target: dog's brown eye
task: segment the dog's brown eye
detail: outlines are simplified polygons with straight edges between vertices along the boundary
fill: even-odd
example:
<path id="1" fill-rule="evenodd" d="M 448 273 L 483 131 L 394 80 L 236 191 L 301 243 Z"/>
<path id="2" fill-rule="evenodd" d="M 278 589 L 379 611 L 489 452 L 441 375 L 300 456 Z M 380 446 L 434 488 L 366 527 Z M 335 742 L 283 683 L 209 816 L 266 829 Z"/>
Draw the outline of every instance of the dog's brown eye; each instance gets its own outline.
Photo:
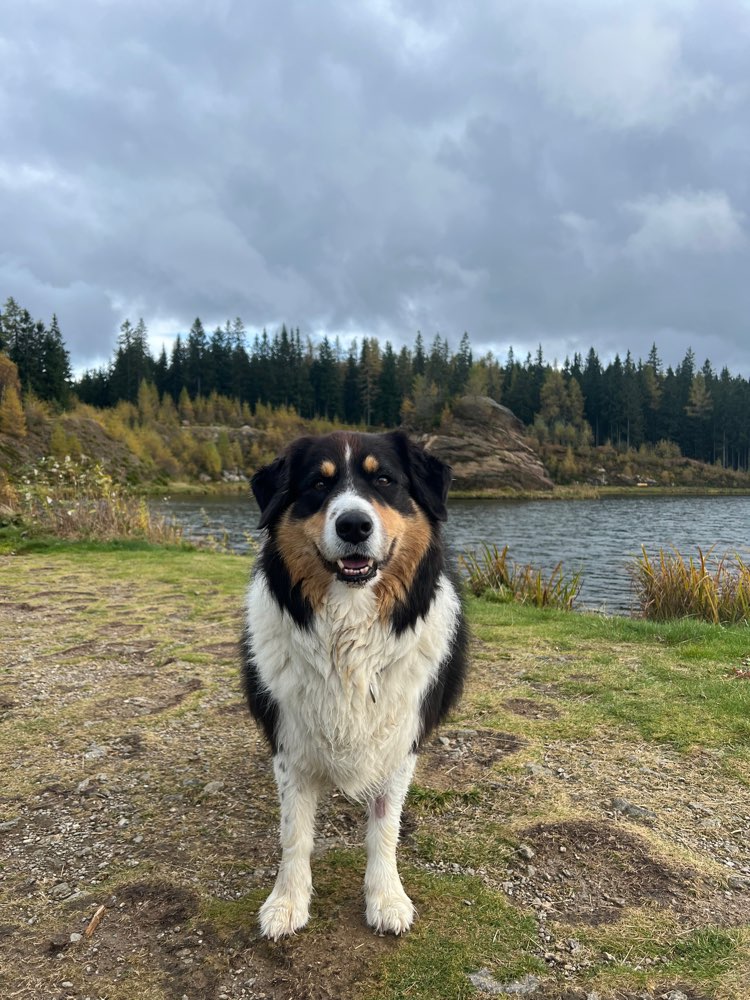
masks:
<path id="1" fill-rule="evenodd" d="M 319 479 L 313 483 L 313 488 L 317 491 L 322 491 L 327 489 L 327 482 L 323 479 Z"/>
<path id="2" fill-rule="evenodd" d="M 392 480 L 389 476 L 382 474 L 376 478 L 376 483 L 379 485 L 387 485 L 391 484 Z"/>

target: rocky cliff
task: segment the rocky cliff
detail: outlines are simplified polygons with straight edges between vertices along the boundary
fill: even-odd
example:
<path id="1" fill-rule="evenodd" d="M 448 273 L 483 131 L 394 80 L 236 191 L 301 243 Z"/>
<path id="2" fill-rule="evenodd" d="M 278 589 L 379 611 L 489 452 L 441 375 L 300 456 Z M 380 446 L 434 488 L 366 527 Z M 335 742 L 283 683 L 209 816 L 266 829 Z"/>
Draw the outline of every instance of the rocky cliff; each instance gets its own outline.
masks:
<path id="1" fill-rule="evenodd" d="M 429 451 L 452 466 L 454 474 L 454 488 L 461 490 L 486 490 L 505 489 L 528 490 L 551 490 L 553 484 L 542 462 L 524 437 L 524 425 L 513 413 L 490 398 L 481 396 L 464 396 L 454 403 L 451 417 L 443 422 L 438 432 L 420 437 Z"/>

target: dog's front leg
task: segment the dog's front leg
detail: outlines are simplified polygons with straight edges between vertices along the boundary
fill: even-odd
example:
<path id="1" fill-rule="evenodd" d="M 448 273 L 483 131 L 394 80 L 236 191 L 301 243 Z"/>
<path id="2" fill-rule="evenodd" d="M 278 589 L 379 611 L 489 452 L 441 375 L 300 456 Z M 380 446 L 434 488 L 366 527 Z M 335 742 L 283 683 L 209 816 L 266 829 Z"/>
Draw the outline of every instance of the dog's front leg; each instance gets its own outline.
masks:
<path id="1" fill-rule="evenodd" d="M 314 840 L 315 815 L 319 791 L 313 782 L 303 779 L 291 770 L 284 754 L 280 752 L 274 758 L 274 771 L 279 795 L 281 816 L 281 839 L 282 855 L 277 877 L 273 890 L 261 908 L 259 918 L 263 936 L 276 940 L 303 927 L 308 921 L 312 882 L 310 862 Z"/>
<path id="2" fill-rule="evenodd" d="M 415 912 L 413 903 L 405 892 L 397 869 L 396 852 L 400 829 L 401 812 L 416 764 L 416 755 L 410 754 L 402 767 L 390 777 L 382 793 L 370 803 L 367 833 L 367 862 L 365 878 L 366 916 L 368 924 L 380 933 L 391 932 L 398 935 L 407 931 L 412 924 Z"/>

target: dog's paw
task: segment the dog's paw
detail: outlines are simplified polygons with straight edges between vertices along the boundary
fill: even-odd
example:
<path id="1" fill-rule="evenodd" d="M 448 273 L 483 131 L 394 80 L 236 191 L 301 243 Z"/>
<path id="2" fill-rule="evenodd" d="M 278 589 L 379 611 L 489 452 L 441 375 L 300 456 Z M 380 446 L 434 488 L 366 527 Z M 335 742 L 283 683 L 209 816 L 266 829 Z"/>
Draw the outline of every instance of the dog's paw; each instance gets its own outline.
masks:
<path id="1" fill-rule="evenodd" d="M 415 908 L 411 900 L 400 886 L 398 891 L 383 893 L 374 892 L 367 895 L 366 918 L 369 925 L 378 933 L 392 933 L 396 935 L 400 935 L 408 931 L 413 922 L 415 914 Z"/>
<path id="2" fill-rule="evenodd" d="M 294 933 L 306 925 L 309 918 L 309 899 L 274 892 L 267 899 L 260 910 L 259 918 L 261 934 L 265 937 L 275 941 L 283 937 Z"/>

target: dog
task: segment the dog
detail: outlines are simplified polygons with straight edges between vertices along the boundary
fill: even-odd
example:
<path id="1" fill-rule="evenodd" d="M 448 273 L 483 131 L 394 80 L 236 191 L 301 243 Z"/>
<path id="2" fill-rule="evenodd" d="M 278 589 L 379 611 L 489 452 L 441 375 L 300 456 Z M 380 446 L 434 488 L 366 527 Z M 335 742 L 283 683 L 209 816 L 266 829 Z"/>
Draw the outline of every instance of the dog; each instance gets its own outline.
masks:
<path id="1" fill-rule="evenodd" d="M 445 519 L 451 469 L 399 431 L 382 434 L 340 432 L 300 438 L 250 480 L 265 534 L 247 592 L 242 676 L 249 707 L 270 744 L 281 812 L 281 859 L 274 887 L 258 914 L 262 936 L 275 940 L 295 932 L 308 922 L 312 883 L 310 863 L 318 796 L 331 786 L 368 807 L 365 893 L 367 922 L 376 932 L 399 935 L 409 930 L 416 912 L 397 871 L 396 853 L 402 808 L 414 773 L 417 750 L 460 697 L 466 667 L 467 631 L 457 582 L 446 559 L 441 526 Z"/>

